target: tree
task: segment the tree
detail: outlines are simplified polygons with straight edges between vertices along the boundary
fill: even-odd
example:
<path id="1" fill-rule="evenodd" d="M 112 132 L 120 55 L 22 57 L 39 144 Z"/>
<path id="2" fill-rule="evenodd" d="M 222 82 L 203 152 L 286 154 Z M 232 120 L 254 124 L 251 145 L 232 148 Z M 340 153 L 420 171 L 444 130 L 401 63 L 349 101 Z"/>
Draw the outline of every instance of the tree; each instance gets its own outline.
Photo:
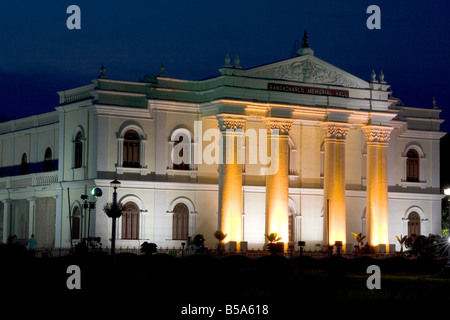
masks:
<path id="1" fill-rule="evenodd" d="M 405 242 L 408 237 L 406 235 L 404 236 L 400 235 L 400 239 L 398 236 L 395 236 L 399 243 L 401 247 L 401 251 L 399 252 L 403 253 L 403 246 Z"/>
<path id="2" fill-rule="evenodd" d="M 283 243 L 278 242 L 283 238 L 279 237 L 278 237 L 277 233 L 272 233 L 268 235 L 266 233 L 265 236 L 269 243 L 268 244 L 268 248 L 270 253 L 271 251 L 271 254 L 279 254 L 283 252 L 284 252 L 284 248 Z"/>
<path id="3" fill-rule="evenodd" d="M 218 253 L 221 254 L 223 247 L 222 241 L 226 238 L 227 234 L 224 234 L 221 230 L 217 230 L 214 234 L 214 236 L 218 241 Z"/>
<path id="4" fill-rule="evenodd" d="M 152 254 L 157 252 L 157 245 L 154 243 L 150 243 L 146 241 L 145 242 L 141 244 L 141 248 L 140 251 L 145 254 L 152 255 Z"/>
<path id="5" fill-rule="evenodd" d="M 365 234 L 363 237 L 362 233 L 357 234 L 353 232 L 352 233 L 352 234 L 354 237 L 358 244 L 358 249 L 361 249 L 362 241 L 366 238 Z"/>
<path id="6" fill-rule="evenodd" d="M 438 235 L 433 235 L 431 234 L 428 236 L 412 234 L 412 235 L 408 237 L 405 241 L 405 246 L 409 250 L 405 253 L 409 256 L 412 256 L 422 258 L 436 258 L 439 253 L 439 244 L 441 237 Z"/>

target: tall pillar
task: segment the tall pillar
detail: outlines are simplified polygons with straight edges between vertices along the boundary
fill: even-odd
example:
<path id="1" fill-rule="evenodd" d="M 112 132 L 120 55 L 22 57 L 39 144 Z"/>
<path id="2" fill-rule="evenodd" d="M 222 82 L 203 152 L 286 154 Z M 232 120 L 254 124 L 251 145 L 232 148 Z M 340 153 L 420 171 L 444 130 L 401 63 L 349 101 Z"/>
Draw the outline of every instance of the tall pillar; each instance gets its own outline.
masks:
<path id="1" fill-rule="evenodd" d="M 387 148 L 392 128 L 379 126 L 368 125 L 362 128 L 365 134 L 367 145 L 367 204 L 366 208 L 367 214 L 367 237 L 371 246 L 376 246 L 380 244 L 385 244 L 388 248 L 388 187 Z"/>
<path id="2" fill-rule="evenodd" d="M 29 220 L 28 229 L 28 237 L 32 237 L 30 236 L 35 233 L 35 220 L 36 202 L 36 198 L 34 197 L 30 197 L 32 198 L 28 198 L 27 200 L 29 204 L 29 213 L 28 222 Z"/>
<path id="3" fill-rule="evenodd" d="M 219 230 L 228 235 L 224 241 L 236 241 L 239 250 L 239 243 L 242 239 L 242 158 L 240 154 L 243 141 L 243 129 L 246 122 L 246 118 L 242 116 L 224 115 L 217 116 L 222 137 L 220 152 L 221 150 L 219 169 L 219 209 Z"/>
<path id="4" fill-rule="evenodd" d="M 11 201 L 10 199 L 9 199 L 2 200 L 3 204 L 4 204 L 3 209 L 3 237 L 2 242 L 5 243 L 7 242 L 7 239 L 10 234 L 10 223 L 11 205 Z"/>
<path id="5" fill-rule="evenodd" d="M 292 121 L 287 120 L 279 120 L 267 119 L 265 122 L 268 132 L 267 138 L 268 144 L 268 149 L 271 153 L 270 157 L 272 162 L 270 165 L 275 169 L 266 171 L 266 234 L 277 233 L 278 237 L 281 237 L 281 241 L 285 243 L 286 249 L 289 239 L 289 179 L 288 175 L 289 171 L 288 155 L 289 151 L 289 135 L 292 125 Z"/>
<path id="6" fill-rule="evenodd" d="M 335 241 L 341 241 L 345 246 L 346 242 L 346 208 L 345 193 L 346 189 L 345 170 L 345 144 L 346 138 L 350 125 L 342 123 L 327 122 L 322 124 L 324 136 L 324 207 L 324 242 L 330 245 L 334 245 Z"/>

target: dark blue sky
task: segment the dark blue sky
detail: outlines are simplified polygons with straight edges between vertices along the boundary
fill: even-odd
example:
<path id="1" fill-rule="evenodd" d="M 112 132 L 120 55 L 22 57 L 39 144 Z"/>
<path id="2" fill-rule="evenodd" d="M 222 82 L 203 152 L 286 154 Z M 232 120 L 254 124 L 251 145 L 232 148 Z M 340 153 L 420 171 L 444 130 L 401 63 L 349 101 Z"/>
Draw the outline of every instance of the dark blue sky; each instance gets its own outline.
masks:
<path id="1" fill-rule="evenodd" d="M 430 107 L 434 95 L 439 107 L 443 109 L 442 118 L 450 118 L 448 103 L 450 99 L 449 81 L 450 35 L 449 2 L 445 0 L 428 2 L 412 0 L 380 1 L 349 0 L 285 1 L 216 1 L 212 0 L 190 1 L 114 1 L 110 0 L 84 1 L 44 1 L 10 1 L 0 3 L 0 35 L 2 42 L 0 49 L 0 113 L 10 119 L 18 118 L 53 110 L 58 103 L 57 91 L 87 84 L 98 76 L 100 66 L 104 62 L 109 78 L 136 81 L 149 73 L 157 74 L 161 63 L 165 65 L 167 76 L 197 80 L 217 75 L 227 53 L 233 58 L 238 55 L 244 68 L 289 58 L 294 41 L 301 38 L 306 28 L 316 56 L 367 81 L 373 68 L 378 73 L 382 70 L 396 97 L 400 98 L 407 106 Z M 381 7 L 381 30 L 370 30 L 366 28 L 367 8 L 371 3 Z M 67 7 L 74 4 L 81 8 L 81 30 L 70 30 L 66 28 Z"/>

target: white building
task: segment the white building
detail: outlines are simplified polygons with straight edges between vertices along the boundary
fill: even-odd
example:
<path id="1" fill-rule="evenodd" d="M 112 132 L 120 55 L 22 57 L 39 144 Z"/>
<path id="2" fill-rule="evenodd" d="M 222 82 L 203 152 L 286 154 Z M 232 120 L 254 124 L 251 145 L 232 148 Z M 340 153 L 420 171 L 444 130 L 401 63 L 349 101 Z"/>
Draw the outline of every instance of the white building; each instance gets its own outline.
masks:
<path id="1" fill-rule="evenodd" d="M 155 242 L 159 247 L 179 247 L 190 235 L 204 234 L 208 248 L 217 246 L 213 234 L 218 228 L 228 235 L 225 241 L 247 242 L 249 248 L 262 248 L 266 233 L 277 232 L 285 242 L 305 240 L 307 248 L 342 240 L 350 249 L 356 243 L 351 233 L 364 233 L 372 245 L 396 243 L 395 235 L 441 233 L 441 199 L 439 175 L 439 140 L 444 134 L 440 129 L 439 108 L 409 108 L 393 97 L 382 73 L 366 82 L 316 57 L 305 39 L 296 57 L 248 69 L 240 67 L 238 59 L 231 65 L 228 55 L 219 76 L 207 80 L 191 81 L 169 78 L 164 75 L 148 76 L 138 82 L 110 80 L 102 68 L 100 76 L 88 85 L 60 92 L 60 105 L 52 112 L 0 124 L 0 240 L 5 242 L 10 234 L 24 239 L 34 233 L 40 247 L 68 247 L 83 237 L 100 236 L 105 247 L 110 245 L 111 221 L 103 211 L 103 205 L 112 200 L 111 180 L 119 179 L 118 201 L 124 205 L 124 214 L 117 221 L 116 247 L 139 247 L 143 241 Z M 238 141 L 226 155 L 245 160 L 244 164 L 205 164 L 205 155 L 216 155 L 226 149 L 224 143 L 214 154 L 209 129 L 220 129 L 223 136 L 238 137 Z M 279 154 L 271 159 L 279 165 L 275 175 L 261 174 L 262 163 L 251 162 L 267 143 L 279 143 Z M 95 209 L 85 209 L 81 197 L 94 187 L 102 188 L 103 196 L 97 199 L 90 196 L 89 201 L 96 201 Z M 181 146 L 183 163 L 176 165 L 170 155 Z"/>

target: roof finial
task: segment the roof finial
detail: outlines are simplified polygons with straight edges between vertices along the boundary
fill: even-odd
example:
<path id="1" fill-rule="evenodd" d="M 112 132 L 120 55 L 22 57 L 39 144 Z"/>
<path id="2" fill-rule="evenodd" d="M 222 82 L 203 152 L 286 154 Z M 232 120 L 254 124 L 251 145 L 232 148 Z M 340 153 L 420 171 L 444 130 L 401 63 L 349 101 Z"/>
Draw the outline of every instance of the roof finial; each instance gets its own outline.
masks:
<path id="1" fill-rule="evenodd" d="M 376 79 L 376 74 L 373 69 L 370 75 L 371 79 L 371 82 L 377 82 Z"/>
<path id="2" fill-rule="evenodd" d="M 231 67 L 230 62 L 230 58 L 228 53 L 227 52 L 225 59 L 225 63 L 224 67 Z"/>
<path id="3" fill-rule="evenodd" d="M 161 77 L 166 77 L 165 71 L 165 67 L 163 63 L 160 64 L 159 72 L 158 76 Z"/>
<path id="4" fill-rule="evenodd" d="M 384 75 L 382 69 L 379 76 L 380 83 L 384 83 L 382 84 L 386 83 L 384 80 Z"/>
<path id="5" fill-rule="evenodd" d="M 309 48 L 308 39 L 307 32 L 305 28 L 303 39 L 302 37 L 303 41 L 302 48 Z"/>
<path id="6" fill-rule="evenodd" d="M 305 29 L 303 38 L 303 42 L 301 46 L 296 52 L 296 53 L 298 56 L 311 55 L 313 56 L 314 55 L 314 51 L 309 46 L 308 40 L 309 40 L 306 29 Z"/>
<path id="7" fill-rule="evenodd" d="M 237 54 L 236 57 L 234 61 L 235 63 L 235 68 L 241 69 L 242 67 L 240 65 L 240 60 Z"/>
<path id="8" fill-rule="evenodd" d="M 98 78 L 106 79 L 107 78 L 106 73 L 106 67 L 105 69 L 104 65 L 103 63 L 100 69 L 100 76 L 99 74 Z"/>
<path id="9" fill-rule="evenodd" d="M 437 109 L 438 108 L 436 104 L 436 100 L 434 96 L 433 95 L 432 103 L 433 109 Z"/>

